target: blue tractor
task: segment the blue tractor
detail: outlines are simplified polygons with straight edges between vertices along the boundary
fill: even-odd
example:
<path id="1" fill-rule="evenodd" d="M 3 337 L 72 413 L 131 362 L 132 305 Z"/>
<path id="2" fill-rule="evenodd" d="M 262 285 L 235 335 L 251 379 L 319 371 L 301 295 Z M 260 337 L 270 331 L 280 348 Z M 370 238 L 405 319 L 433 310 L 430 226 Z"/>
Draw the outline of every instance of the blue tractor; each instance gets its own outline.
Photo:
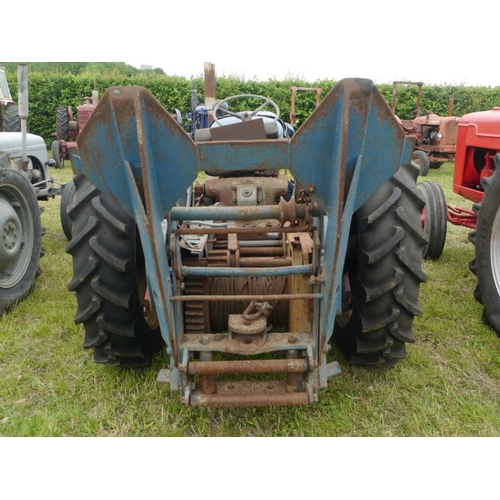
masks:
<path id="1" fill-rule="evenodd" d="M 76 293 L 78 305 L 75 321 L 84 327 L 84 347 L 93 349 L 95 362 L 122 367 L 146 366 L 158 350 L 165 348 L 169 360 L 157 379 L 170 383 L 171 390 L 179 393 L 185 406 L 297 405 L 314 403 L 330 377 L 341 372 L 329 349 L 334 342 L 347 361 L 376 366 L 390 366 L 406 356 L 406 344 L 414 341 L 413 320 L 422 313 L 418 300 L 420 283 L 427 279 L 421 267 L 423 247 L 429 242 L 420 222 L 424 201 L 416 188 L 417 168 L 411 164 L 412 139 L 406 136 L 371 80 L 345 79 L 336 85 L 296 133 L 280 119 L 278 106 L 267 97 L 234 96 L 217 103 L 209 126 L 189 134 L 146 89 L 138 87 L 112 87 L 105 93 L 78 139 L 79 153 L 74 162 L 75 198 L 68 208 L 73 233 L 66 251 L 72 255 L 74 276 L 68 288 Z M 251 111 L 230 111 L 235 98 L 244 99 Z"/>

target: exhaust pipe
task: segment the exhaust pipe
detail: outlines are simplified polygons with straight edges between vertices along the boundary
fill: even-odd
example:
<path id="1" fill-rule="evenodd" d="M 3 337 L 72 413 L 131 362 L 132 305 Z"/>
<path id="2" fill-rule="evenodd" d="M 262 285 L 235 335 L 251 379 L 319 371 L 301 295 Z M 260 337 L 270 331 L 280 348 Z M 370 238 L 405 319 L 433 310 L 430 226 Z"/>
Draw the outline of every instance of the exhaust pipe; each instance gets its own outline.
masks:
<path id="1" fill-rule="evenodd" d="M 21 123 L 22 145 L 22 161 L 23 163 L 22 167 L 25 172 L 28 168 L 27 145 L 26 135 L 27 133 L 28 105 L 28 81 L 27 77 L 28 69 L 26 64 L 18 64 L 18 112 Z"/>

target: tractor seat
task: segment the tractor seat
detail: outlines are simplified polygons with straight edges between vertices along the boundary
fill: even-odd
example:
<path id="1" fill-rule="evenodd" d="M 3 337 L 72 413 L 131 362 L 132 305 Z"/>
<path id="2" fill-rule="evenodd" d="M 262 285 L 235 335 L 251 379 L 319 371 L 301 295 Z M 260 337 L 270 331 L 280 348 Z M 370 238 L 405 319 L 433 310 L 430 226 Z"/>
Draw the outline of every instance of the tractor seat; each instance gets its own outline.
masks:
<path id="1" fill-rule="evenodd" d="M 279 138 L 278 121 L 266 121 L 262 118 L 258 118 L 253 120 L 237 122 L 222 126 L 216 125 L 209 128 L 195 130 L 194 140 L 198 142 L 213 141 L 225 141 L 258 140 L 275 139 Z"/>

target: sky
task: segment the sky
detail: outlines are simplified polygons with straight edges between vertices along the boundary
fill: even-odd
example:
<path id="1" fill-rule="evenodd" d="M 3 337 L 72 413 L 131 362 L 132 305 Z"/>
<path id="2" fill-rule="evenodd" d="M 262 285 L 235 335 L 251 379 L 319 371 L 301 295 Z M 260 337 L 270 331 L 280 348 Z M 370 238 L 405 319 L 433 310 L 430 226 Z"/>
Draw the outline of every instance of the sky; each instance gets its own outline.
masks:
<path id="1" fill-rule="evenodd" d="M 339 80 L 346 77 L 371 78 L 375 83 L 391 83 L 395 80 L 420 81 L 429 84 L 444 84 L 498 86 L 500 82 L 498 59 L 500 41 L 495 23 L 500 13 L 500 2 L 477 0 L 468 3 L 446 0 L 419 3 L 396 0 L 379 0 L 292 2 L 265 0 L 223 0 L 171 2 L 146 0 L 131 4 L 102 1 L 75 5 L 56 0 L 30 4 L 30 18 L 2 26 L 3 40 L 20 40 L 2 49 L 2 57 L 7 61 L 119 61 L 138 67 L 144 65 L 162 68 L 167 74 L 189 77 L 202 75 L 204 61 L 214 62 L 217 75 L 263 80 L 293 76 L 312 82 L 322 79 Z"/>

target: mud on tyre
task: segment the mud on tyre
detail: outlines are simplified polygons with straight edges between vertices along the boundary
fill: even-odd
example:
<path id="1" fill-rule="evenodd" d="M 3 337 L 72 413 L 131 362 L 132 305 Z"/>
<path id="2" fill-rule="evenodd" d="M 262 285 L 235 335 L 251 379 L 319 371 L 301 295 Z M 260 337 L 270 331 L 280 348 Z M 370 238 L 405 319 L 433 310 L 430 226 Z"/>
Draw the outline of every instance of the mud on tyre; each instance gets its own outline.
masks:
<path id="1" fill-rule="evenodd" d="M 418 299 L 420 286 L 427 278 L 422 269 L 422 247 L 428 243 L 428 239 L 422 228 L 420 217 L 424 201 L 416 188 L 417 168 L 412 165 L 405 165 L 364 204 L 353 217 L 344 270 L 343 312 L 337 316 L 333 338 L 349 361 L 360 364 L 383 366 L 391 365 L 406 357 L 406 343 L 415 341 L 413 326 L 414 317 L 422 314 Z"/>
<path id="2" fill-rule="evenodd" d="M 143 256 L 135 223 L 124 211 L 89 182 L 84 175 L 74 177 L 75 196 L 67 211 L 72 224 L 72 238 L 65 250 L 72 255 L 74 276 L 68 288 L 76 293 L 78 307 L 74 323 L 84 325 L 84 348 L 94 348 L 94 362 L 124 367 L 144 366 L 150 364 L 153 354 L 161 347 L 162 343 L 159 327 L 149 327 L 143 314 L 142 301 L 146 289 Z"/>

